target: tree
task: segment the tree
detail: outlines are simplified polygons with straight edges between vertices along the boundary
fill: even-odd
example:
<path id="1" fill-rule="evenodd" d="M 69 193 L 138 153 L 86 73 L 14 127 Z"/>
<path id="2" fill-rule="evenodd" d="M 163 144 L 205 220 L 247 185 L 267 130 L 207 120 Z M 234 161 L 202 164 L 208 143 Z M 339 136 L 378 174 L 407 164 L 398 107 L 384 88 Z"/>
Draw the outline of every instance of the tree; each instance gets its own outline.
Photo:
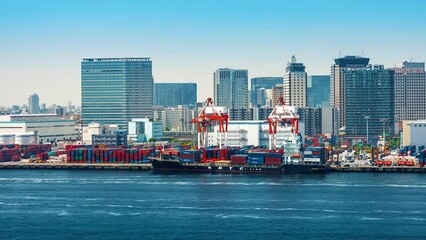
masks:
<path id="1" fill-rule="evenodd" d="M 156 138 L 153 137 L 149 139 L 148 142 L 153 143 L 155 143 L 157 141 Z"/>

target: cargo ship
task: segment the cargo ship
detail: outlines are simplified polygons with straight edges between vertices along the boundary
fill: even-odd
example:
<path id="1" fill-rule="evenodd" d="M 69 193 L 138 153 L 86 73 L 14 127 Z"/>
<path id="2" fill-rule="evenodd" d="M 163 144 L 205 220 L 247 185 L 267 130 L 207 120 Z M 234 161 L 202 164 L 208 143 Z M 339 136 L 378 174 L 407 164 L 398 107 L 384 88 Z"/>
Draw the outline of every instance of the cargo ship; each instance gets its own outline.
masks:
<path id="1" fill-rule="evenodd" d="M 206 173 L 245 173 L 268 174 L 295 174 L 318 173 L 325 173 L 330 171 L 329 167 L 325 165 L 311 165 L 299 163 L 284 163 L 280 165 L 255 164 L 251 165 L 247 164 L 233 164 L 229 161 L 219 161 L 207 163 L 196 163 L 182 162 L 177 159 L 171 159 L 167 160 L 163 159 L 152 159 L 153 172 L 183 172 Z"/>
<path id="2" fill-rule="evenodd" d="M 185 172 L 208 173 L 247 173 L 270 174 L 291 174 L 314 173 L 326 173 L 332 169 L 326 163 L 326 153 L 325 148 L 317 147 L 309 147 L 302 151 L 296 148 L 297 152 L 293 151 L 290 156 L 291 151 L 287 146 L 287 154 L 283 151 L 273 152 L 260 148 L 252 147 L 250 148 L 228 148 L 226 152 L 228 160 L 223 160 L 216 158 L 219 154 L 219 149 L 207 149 L 207 158 L 202 160 L 202 151 L 198 150 L 170 151 L 165 151 L 159 156 L 150 158 L 154 172 Z"/>
<path id="3" fill-rule="evenodd" d="M 227 145 L 227 138 L 229 118 L 224 108 L 215 106 L 211 98 L 208 98 L 204 106 L 197 117 L 192 119 L 192 123 L 197 124 L 198 134 L 198 141 L 197 150 L 191 150 L 179 152 L 163 152 L 160 157 L 155 157 L 151 159 L 154 172 L 196 172 L 219 173 L 273 173 L 277 174 L 318 173 L 323 173 L 329 171 L 329 167 L 326 164 L 325 148 L 309 149 L 303 149 L 303 143 L 302 136 L 299 132 L 299 117 L 297 116 L 295 107 L 286 106 L 281 96 L 276 105 L 269 116 L 264 123 L 268 126 L 269 140 L 269 148 L 263 147 L 247 146 L 240 149 L 235 149 Z M 218 131 L 216 133 L 218 146 L 215 150 L 209 149 L 208 140 L 208 129 L 213 125 L 217 126 Z M 278 141 L 278 128 L 282 135 Z"/>

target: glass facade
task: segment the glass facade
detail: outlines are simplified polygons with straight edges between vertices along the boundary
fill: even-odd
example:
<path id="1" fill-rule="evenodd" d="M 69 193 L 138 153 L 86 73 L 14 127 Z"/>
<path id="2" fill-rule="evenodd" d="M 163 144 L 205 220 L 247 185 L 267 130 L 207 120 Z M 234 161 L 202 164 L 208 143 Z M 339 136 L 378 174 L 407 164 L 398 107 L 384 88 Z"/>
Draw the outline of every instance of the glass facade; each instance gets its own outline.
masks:
<path id="1" fill-rule="evenodd" d="M 28 111 L 32 114 L 38 114 L 40 109 L 39 106 L 39 99 L 38 95 L 34 93 L 34 94 L 29 96 L 28 101 Z"/>
<path id="2" fill-rule="evenodd" d="M 252 78 L 251 81 L 251 91 L 250 89 L 251 102 L 253 106 L 265 106 L 266 104 L 266 99 L 264 96 L 263 98 L 260 96 L 264 95 L 264 91 L 260 90 L 260 92 L 257 91 L 260 89 L 271 89 L 278 84 L 283 84 L 283 77 L 258 77 L 256 78 Z"/>
<path id="3" fill-rule="evenodd" d="M 394 71 L 390 70 L 385 70 L 382 65 L 371 65 L 366 68 L 360 69 L 346 69 L 345 74 L 346 106 L 346 136 L 366 136 L 366 121 L 365 116 L 369 116 L 369 136 L 374 137 L 383 134 L 383 124 L 382 120 L 386 119 L 385 129 L 388 134 L 393 134 L 394 112 L 394 97 L 393 93 L 394 75 Z"/>
<path id="4" fill-rule="evenodd" d="M 83 59 L 81 65 L 82 89 L 82 120 L 84 125 L 94 122 L 102 124 L 117 124 L 120 128 L 127 129 L 127 122 L 134 118 L 152 118 L 153 90 L 152 61 L 148 58 L 98 58 L 96 59 Z"/>
<path id="5" fill-rule="evenodd" d="M 154 105 L 161 105 L 165 107 L 176 107 L 179 105 L 195 105 L 197 98 L 197 83 L 154 83 Z"/>
<path id="6" fill-rule="evenodd" d="M 222 68 L 215 71 L 214 76 L 214 101 L 217 106 L 226 107 L 229 109 L 234 108 L 248 108 L 248 70 L 240 69 L 236 69 Z"/>
<path id="7" fill-rule="evenodd" d="M 326 75 L 316 75 L 314 76 L 308 76 L 307 83 L 307 103 L 308 107 L 328 107 L 330 104 L 330 76 Z"/>

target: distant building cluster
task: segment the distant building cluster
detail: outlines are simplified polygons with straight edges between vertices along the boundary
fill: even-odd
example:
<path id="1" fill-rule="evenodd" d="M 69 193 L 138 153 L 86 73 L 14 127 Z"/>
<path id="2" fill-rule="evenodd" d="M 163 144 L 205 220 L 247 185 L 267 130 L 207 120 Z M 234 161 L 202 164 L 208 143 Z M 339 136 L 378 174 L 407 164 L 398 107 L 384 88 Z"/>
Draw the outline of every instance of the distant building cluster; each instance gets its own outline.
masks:
<path id="1" fill-rule="evenodd" d="M 379 64 L 371 64 L 369 57 L 349 56 L 336 58 L 331 66 L 329 75 L 308 75 L 305 65 L 292 56 L 283 71 L 282 76 L 262 76 L 249 79 L 249 69 L 218 68 L 212 75 L 211 87 L 213 100 L 216 106 L 225 107 L 231 121 L 241 121 L 236 126 L 251 126 L 247 121 L 258 121 L 252 129 L 261 129 L 264 121 L 282 97 L 285 104 L 296 107 L 304 132 L 308 136 L 323 134 L 335 135 L 369 142 L 377 139 L 384 134 L 388 136 L 399 135 L 403 128 L 403 121 L 407 121 L 404 126 L 416 126 L 416 121 L 426 120 L 426 75 L 424 62 L 404 62 L 389 69 Z M 152 60 L 148 58 L 88 58 L 81 61 L 81 108 L 74 106 L 70 100 L 67 106 L 54 105 L 47 107 L 45 103 L 40 103 L 39 95 L 35 93 L 28 97 L 28 104 L 0 109 L 2 115 L 24 115 L 53 114 L 65 120 L 74 120 L 80 127 L 80 139 L 84 140 L 84 132 L 81 127 L 91 127 L 85 129 L 88 135 L 91 130 L 97 133 L 99 139 L 116 139 L 99 130 L 115 125 L 114 135 L 125 130 L 131 143 L 166 137 L 170 133 L 193 134 L 196 130 L 191 122 L 204 103 L 198 102 L 197 83 L 155 83 L 152 70 Z M 59 136 L 42 138 L 43 141 L 58 140 Z M 75 137 L 66 135 L 63 139 L 72 139 Z M 87 143 L 93 139 L 85 139 Z"/>

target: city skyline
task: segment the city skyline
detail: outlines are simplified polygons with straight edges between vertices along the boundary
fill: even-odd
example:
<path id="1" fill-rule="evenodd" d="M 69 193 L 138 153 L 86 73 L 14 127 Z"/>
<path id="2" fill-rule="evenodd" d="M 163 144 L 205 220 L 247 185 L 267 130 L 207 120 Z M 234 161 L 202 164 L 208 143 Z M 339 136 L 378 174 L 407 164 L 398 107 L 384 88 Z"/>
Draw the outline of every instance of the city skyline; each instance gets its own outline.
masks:
<path id="1" fill-rule="evenodd" d="M 0 4 L 8 11 L 0 16 L 0 30 L 4 33 L 0 47 L 2 68 L 0 78 L 4 85 L 0 105 L 25 104 L 30 93 L 38 93 L 41 102 L 46 104 L 61 103 L 71 100 L 77 105 L 81 105 L 80 63 L 83 58 L 100 57 L 150 57 L 155 64 L 153 74 L 155 82 L 193 82 L 199 85 L 198 102 L 214 94 L 211 84 L 212 74 L 216 69 L 225 67 L 249 70 L 249 78 L 268 76 L 282 76 L 288 58 L 295 54 L 305 66 L 308 75 L 330 75 L 330 66 L 336 57 L 348 55 L 367 56 L 375 62 L 389 68 L 406 60 L 425 61 L 426 35 L 420 30 L 426 17 L 422 12 L 425 1 L 391 1 L 348 1 L 344 2 L 326 1 L 161 1 L 152 2 L 112 1 L 100 4 L 95 1 L 15 1 Z M 283 13 L 282 9 L 295 9 Z M 316 11 L 322 8 L 321 15 Z"/>

